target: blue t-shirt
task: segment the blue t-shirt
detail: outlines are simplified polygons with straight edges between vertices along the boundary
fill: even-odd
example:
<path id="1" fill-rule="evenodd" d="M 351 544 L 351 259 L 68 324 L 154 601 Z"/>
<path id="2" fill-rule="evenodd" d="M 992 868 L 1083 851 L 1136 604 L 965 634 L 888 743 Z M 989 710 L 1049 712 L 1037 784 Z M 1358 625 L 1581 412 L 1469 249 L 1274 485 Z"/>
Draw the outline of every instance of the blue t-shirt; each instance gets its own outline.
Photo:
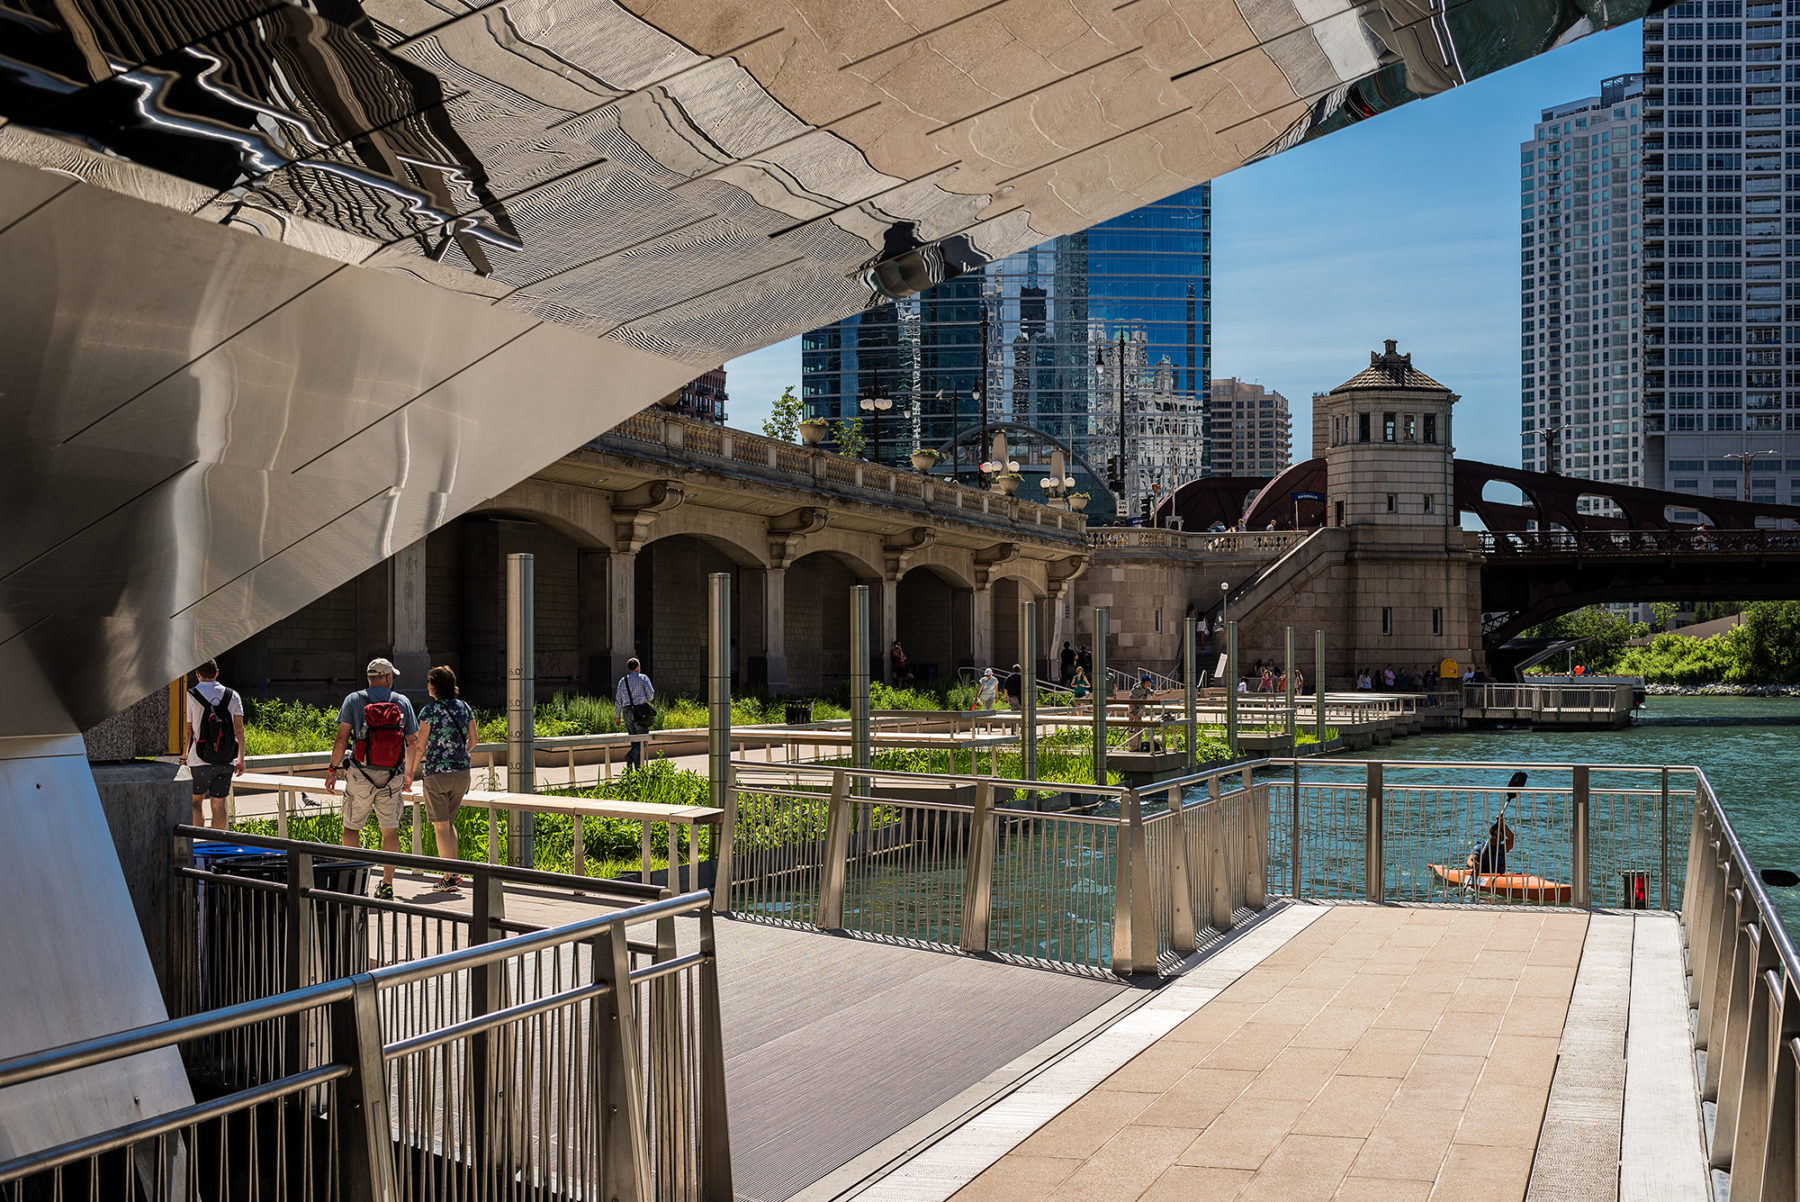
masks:
<path id="1" fill-rule="evenodd" d="M 340 708 L 339 723 L 350 725 L 353 737 L 363 737 L 366 733 L 363 721 L 364 707 L 368 701 L 383 701 L 391 699 L 398 703 L 402 709 L 404 722 L 404 735 L 409 738 L 417 733 L 418 721 L 410 701 L 405 695 L 381 686 L 370 685 L 365 689 L 349 694 Z"/>

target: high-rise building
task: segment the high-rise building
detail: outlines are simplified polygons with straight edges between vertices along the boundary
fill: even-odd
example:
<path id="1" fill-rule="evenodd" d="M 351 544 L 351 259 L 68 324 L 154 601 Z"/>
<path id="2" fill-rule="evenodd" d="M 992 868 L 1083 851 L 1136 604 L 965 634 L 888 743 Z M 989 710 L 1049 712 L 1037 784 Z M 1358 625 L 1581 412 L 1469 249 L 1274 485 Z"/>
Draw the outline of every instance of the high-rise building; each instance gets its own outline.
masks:
<path id="1" fill-rule="evenodd" d="M 1737 0 L 1686 0 L 1644 19 L 1643 343 L 1645 484 L 1708 496 L 1744 498 L 1744 456 L 1751 456 L 1748 501 L 1800 502 L 1800 303 L 1800 192 L 1800 174 L 1783 173 L 1800 141 L 1800 107 L 1783 107 L 1796 94 L 1782 85 L 1800 76 L 1800 22 L 1783 22 L 1780 4 Z"/>
<path id="2" fill-rule="evenodd" d="M 1209 474 L 1222 476 L 1273 477 L 1289 464 L 1291 457 L 1291 418 L 1289 401 L 1279 393 L 1234 377 L 1210 382 Z"/>
<path id="3" fill-rule="evenodd" d="M 1645 133 L 1644 76 L 1633 74 L 1603 80 L 1599 94 L 1543 110 L 1530 140 L 1521 144 L 1521 460 L 1524 468 L 1628 484 L 1645 484 L 1651 456 L 1645 444 L 1640 287 L 1648 275 L 1640 255 L 1643 215 L 1640 174 Z M 1583 499 L 1582 508 L 1601 508 L 1605 503 Z"/>
<path id="4" fill-rule="evenodd" d="M 1026 479 L 1020 495 L 1042 495 L 1031 476 L 1045 474 L 1050 452 L 1060 446 L 1072 452 L 1069 470 L 1092 496 L 1088 512 L 1113 512 L 1106 478 L 1109 459 L 1121 454 L 1120 413 L 1123 407 L 1126 513 L 1157 486 L 1165 491 L 1205 471 L 1210 332 L 1210 188 L 1202 185 L 1075 234 L 1064 235 L 923 292 L 813 331 L 802 340 L 802 396 L 809 416 L 837 419 L 864 418 L 864 435 L 873 434 L 860 398 L 880 391 L 895 402 L 882 417 L 882 459 L 901 464 L 915 446 L 946 450 L 938 469 L 973 482 L 987 451 L 979 437 L 984 415 L 991 434 L 1002 429 Z"/>

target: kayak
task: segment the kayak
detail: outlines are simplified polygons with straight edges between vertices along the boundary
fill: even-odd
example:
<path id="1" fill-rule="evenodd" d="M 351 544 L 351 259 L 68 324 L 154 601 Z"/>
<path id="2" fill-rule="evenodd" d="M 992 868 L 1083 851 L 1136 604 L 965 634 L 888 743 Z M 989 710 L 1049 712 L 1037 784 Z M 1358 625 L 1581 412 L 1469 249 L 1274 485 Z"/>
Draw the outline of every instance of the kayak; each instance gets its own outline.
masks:
<path id="1" fill-rule="evenodd" d="M 1539 876 L 1518 873 L 1474 874 L 1467 867 L 1450 867 L 1438 864 L 1429 864 L 1430 869 L 1442 881 L 1452 887 L 1464 887 L 1472 876 L 1476 877 L 1473 887 L 1480 892 L 1516 899 L 1568 904 L 1572 896 L 1572 885 L 1546 880 Z"/>

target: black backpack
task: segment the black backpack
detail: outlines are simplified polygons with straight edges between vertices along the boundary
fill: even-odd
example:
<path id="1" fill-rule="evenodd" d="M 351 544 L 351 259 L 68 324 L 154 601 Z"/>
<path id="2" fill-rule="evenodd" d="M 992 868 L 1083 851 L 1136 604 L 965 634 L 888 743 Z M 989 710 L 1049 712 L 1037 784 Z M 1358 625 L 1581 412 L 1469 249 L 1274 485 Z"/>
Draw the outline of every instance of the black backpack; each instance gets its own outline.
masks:
<path id="1" fill-rule="evenodd" d="M 232 765 L 238 757 L 238 745 L 233 718 L 229 708 L 233 698 L 231 690 L 223 687 L 218 702 L 208 702 L 196 686 L 189 689 L 190 694 L 203 708 L 195 739 L 194 749 L 204 763 L 212 765 Z"/>

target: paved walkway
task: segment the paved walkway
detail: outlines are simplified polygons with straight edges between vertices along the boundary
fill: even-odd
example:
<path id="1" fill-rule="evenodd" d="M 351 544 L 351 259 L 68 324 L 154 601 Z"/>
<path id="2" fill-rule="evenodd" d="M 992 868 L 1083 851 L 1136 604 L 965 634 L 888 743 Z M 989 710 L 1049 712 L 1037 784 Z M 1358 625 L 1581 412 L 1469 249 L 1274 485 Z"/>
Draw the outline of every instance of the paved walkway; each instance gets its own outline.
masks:
<path id="1" fill-rule="evenodd" d="M 1524 1198 L 1588 921 L 1579 914 L 1345 906 L 1330 908 L 1202 1008 L 1007 1153 L 954 1195 L 961 1202 L 1013 1200 L 1187 1202 L 1437 1199 L 1471 1202 Z"/>

